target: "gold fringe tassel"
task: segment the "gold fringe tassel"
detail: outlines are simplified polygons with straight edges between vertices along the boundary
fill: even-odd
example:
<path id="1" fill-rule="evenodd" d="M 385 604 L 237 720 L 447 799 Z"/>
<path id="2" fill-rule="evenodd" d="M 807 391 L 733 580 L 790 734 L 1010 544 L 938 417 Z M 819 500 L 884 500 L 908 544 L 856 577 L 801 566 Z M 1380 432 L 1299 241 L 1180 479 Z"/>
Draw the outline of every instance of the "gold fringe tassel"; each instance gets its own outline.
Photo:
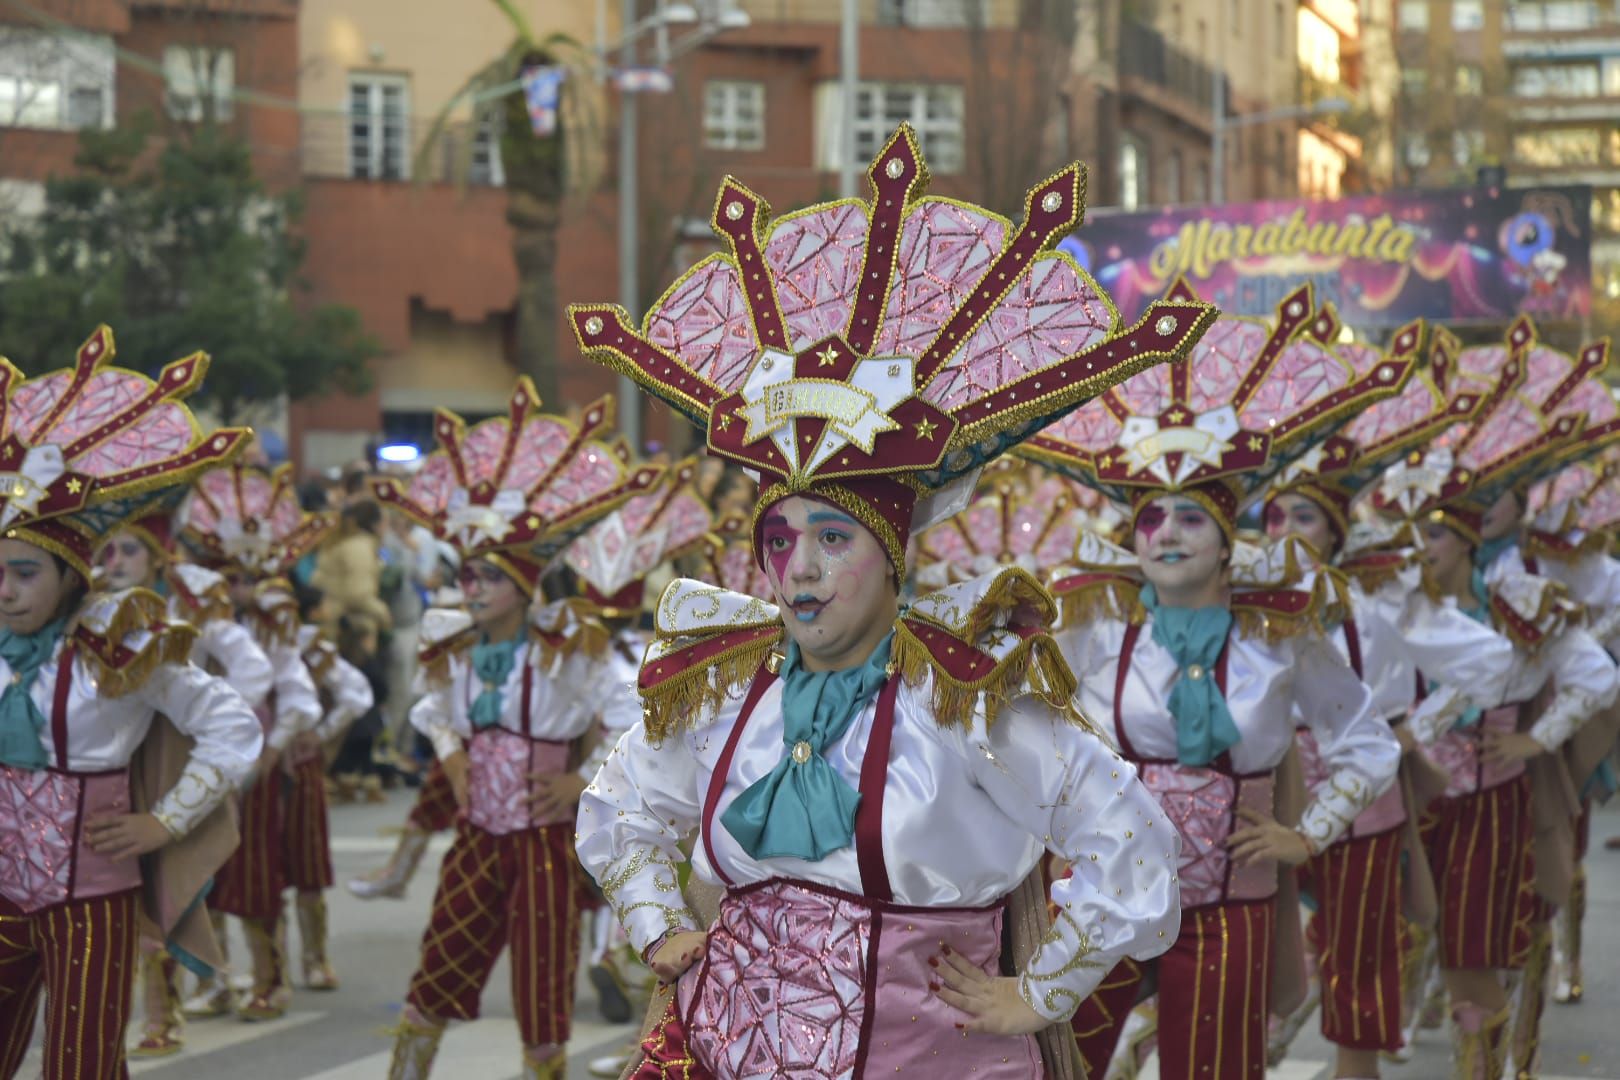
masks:
<path id="1" fill-rule="evenodd" d="M 656 746 L 671 735 L 687 728 L 704 712 L 716 708 L 746 682 L 782 640 L 783 632 L 779 629 L 776 633 L 752 640 L 722 652 L 710 662 L 688 668 L 642 693 L 644 726 L 649 744 Z"/>
<path id="2" fill-rule="evenodd" d="M 909 686 L 919 686 L 931 675 L 933 680 L 931 704 L 936 722 L 945 727 L 968 726 L 982 698 L 987 727 L 995 722 L 1003 707 L 1018 696 L 1035 696 L 1076 725 L 1096 734 L 1099 730 L 1075 707 L 1073 699 L 1079 685 L 1052 638 L 1044 633 L 1026 638 L 982 677 L 966 682 L 946 672 L 932 653 L 903 623 L 897 625 L 890 661 Z"/>

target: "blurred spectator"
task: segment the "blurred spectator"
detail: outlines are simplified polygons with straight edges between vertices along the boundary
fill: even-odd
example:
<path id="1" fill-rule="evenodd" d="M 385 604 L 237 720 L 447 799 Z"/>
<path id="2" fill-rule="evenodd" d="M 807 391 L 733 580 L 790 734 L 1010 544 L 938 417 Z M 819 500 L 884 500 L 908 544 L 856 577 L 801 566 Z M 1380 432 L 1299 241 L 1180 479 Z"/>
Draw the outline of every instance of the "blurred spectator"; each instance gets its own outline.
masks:
<path id="1" fill-rule="evenodd" d="M 337 644 L 343 659 L 361 671 L 371 686 L 374 702 L 372 708 L 349 726 L 331 770 L 337 785 L 340 798 L 353 799 L 359 792 L 370 802 L 384 801 L 382 782 L 385 771 L 378 759 L 378 741 L 385 729 L 385 709 L 389 696 L 389 682 L 386 662 L 380 651 L 378 627 L 374 620 L 364 615 L 350 614 L 339 618 Z"/>
<path id="2" fill-rule="evenodd" d="M 318 552 L 310 583 L 326 596 L 324 630 L 334 639 L 342 616 L 352 614 L 369 616 L 384 631 L 392 626 L 391 609 L 382 597 L 383 564 L 380 554 L 381 507 L 374 501 L 366 500 L 344 506 L 337 532 Z"/>

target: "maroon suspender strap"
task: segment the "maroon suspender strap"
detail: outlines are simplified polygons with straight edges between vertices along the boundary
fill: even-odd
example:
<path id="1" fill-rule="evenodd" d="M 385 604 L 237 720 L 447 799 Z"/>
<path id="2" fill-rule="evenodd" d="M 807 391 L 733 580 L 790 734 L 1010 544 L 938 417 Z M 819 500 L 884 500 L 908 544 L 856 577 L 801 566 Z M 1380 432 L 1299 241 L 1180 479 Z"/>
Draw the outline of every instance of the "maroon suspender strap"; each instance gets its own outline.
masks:
<path id="1" fill-rule="evenodd" d="M 1415 670 L 1415 692 L 1414 703 L 1422 702 L 1426 697 L 1428 693 L 1424 676 L 1420 670 Z"/>
<path id="2" fill-rule="evenodd" d="M 534 665 L 525 657 L 522 679 L 521 721 L 524 736 L 533 739 L 532 724 L 532 695 L 534 675 Z"/>
<path id="3" fill-rule="evenodd" d="M 1526 572 L 1533 575 L 1539 575 L 1539 562 L 1537 557 L 1533 555 L 1527 555 L 1523 559 Z"/>
<path id="4" fill-rule="evenodd" d="M 1125 729 L 1122 714 L 1122 705 L 1126 680 L 1134 650 L 1142 629 L 1141 624 L 1127 624 L 1120 649 L 1115 684 L 1113 708 L 1114 725 L 1120 749 L 1126 758 L 1139 762 L 1146 760 L 1134 748 Z M 1216 662 L 1214 675 L 1217 685 L 1224 697 L 1227 688 L 1230 635 L 1229 633 Z M 1215 762 L 1215 767 L 1231 770 L 1229 752 L 1224 750 Z"/>
<path id="5" fill-rule="evenodd" d="M 873 724 L 863 756 L 859 789 L 861 797 L 854 824 L 854 840 L 863 893 L 867 898 L 887 903 L 894 900 L 883 849 L 883 808 L 894 722 L 894 717 L 900 677 L 896 675 L 889 678 L 879 694 Z"/>
<path id="6" fill-rule="evenodd" d="M 1347 647 L 1348 659 L 1351 666 L 1358 678 L 1365 680 L 1363 661 L 1358 629 L 1353 617 L 1345 619 L 1342 625 Z"/>
<path id="7" fill-rule="evenodd" d="M 741 735 L 758 703 L 766 691 L 778 677 L 762 663 L 755 673 L 753 680 L 712 774 L 706 795 L 700 830 L 705 851 L 710 864 L 716 874 L 728 886 L 734 884 L 722 868 L 716 856 L 711 837 L 716 809 L 729 775 L 734 754 Z"/>
<path id="8" fill-rule="evenodd" d="M 59 656 L 51 719 L 52 735 L 58 769 L 68 771 L 68 742 L 67 709 L 72 683 L 73 668 L 76 657 L 76 644 L 70 641 L 62 650 Z"/>

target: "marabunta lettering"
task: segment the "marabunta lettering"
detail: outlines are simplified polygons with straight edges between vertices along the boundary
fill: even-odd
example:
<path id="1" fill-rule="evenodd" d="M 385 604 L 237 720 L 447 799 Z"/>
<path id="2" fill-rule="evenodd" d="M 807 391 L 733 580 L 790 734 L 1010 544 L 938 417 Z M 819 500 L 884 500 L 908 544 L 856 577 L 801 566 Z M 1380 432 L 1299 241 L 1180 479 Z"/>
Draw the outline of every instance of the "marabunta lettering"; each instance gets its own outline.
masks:
<path id="1" fill-rule="evenodd" d="M 1368 220 L 1305 222 L 1303 207 L 1295 209 L 1285 222 L 1272 219 L 1257 226 L 1200 220 L 1185 222 L 1174 239 L 1157 244 L 1150 257 L 1150 272 L 1161 281 L 1182 274 L 1207 278 L 1215 267 L 1229 260 L 1273 256 L 1318 255 L 1397 263 L 1411 259 L 1416 236 L 1410 227 L 1397 224 L 1387 213 Z"/>

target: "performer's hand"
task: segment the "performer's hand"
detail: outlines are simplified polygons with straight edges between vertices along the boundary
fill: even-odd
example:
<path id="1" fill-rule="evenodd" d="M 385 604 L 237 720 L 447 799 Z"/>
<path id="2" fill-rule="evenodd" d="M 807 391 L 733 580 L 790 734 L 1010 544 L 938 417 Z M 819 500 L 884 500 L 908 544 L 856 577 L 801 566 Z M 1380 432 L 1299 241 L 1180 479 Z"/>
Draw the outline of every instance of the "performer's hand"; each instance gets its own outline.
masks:
<path id="1" fill-rule="evenodd" d="M 90 848 L 97 854 L 117 859 L 131 858 L 154 851 L 168 843 L 172 838 L 167 829 L 150 813 L 122 815 L 104 815 L 89 819 L 84 827 Z"/>
<path id="2" fill-rule="evenodd" d="M 315 731 L 303 731 L 294 736 L 287 753 L 287 767 L 290 773 L 294 768 L 322 755 L 323 746 L 320 736 Z"/>
<path id="3" fill-rule="evenodd" d="M 1024 1035 L 1038 1031 L 1052 1023 L 1027 1004 L 1019 993 L 1018 978 L 988 975 L 943 944 L 941 954 L 928 960 L 938 976 L 929 986 L 943 1001 L 961 1011 L 967 1017 L 958 1027 L 971 1031 L 1003 1035 Z"/>
<path id="4" fill-rule="evenodd" d="M 1235 830 L 1226 841 L 1232 860 L 1239 865 L 1245 865 L 1265 859 L 1271 859 L 1288 866 L 1299 866 L 1309 859 L 1311 852 L 1305 839 L 1294 830 L 1277 822 L 1269 816 L 1250 808 L 1238 808 L 1237 815 L 1240 819 L 1250 823 L 1249 827 Z"/>
<path id="5" fill-rule="evenodd" d="M 577 805 L 581 794 L 587 785 L 583 778 L 574 773 L 532 773 L 531 778 L 531 792 L 529 796 L 529 805 L 532 814 L 541 819 L 560 817 Z"/>
<path id="6" fill-rule="evenodd" d="M 1502 766 L 1528 761 L 1544 752 L 1544 748 L 1529 733 L 1489 731 L 1483 735 L 1482 758 L 1487 765 Z"/>
<path id="7" fill-rule="evenodd" d="M 441 767 L 452 788 L 458 807 L 464 810 L 468 804 L 468 774 L 469 764 L 467 752 L 462 749 L 440 760 Z"/>
<path id="8" fill-rule="evenodd" d="M 650 959 L 649 967 L 663 983 L 673 983 L 689 968 L 704 955 L 707 941 L 707 933 L 702 931 L 688 931 L 669 935 Z"/>

